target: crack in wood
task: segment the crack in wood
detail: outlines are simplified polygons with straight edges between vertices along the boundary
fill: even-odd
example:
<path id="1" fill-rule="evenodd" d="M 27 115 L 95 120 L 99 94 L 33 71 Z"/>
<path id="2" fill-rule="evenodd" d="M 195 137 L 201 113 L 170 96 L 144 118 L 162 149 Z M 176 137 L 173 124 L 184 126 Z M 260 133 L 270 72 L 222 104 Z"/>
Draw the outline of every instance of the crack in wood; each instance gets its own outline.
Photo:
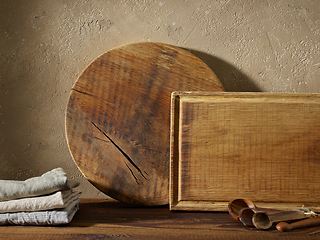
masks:
<path id="1" fill-rule="evenodd" d="M 92 121 L 91 122 L 94 127 L 95 127 L 109 140 L 121 153 L 135 169 L 140 173 L 143 178 L 147 180 L 147 179 L 143 173 L 144 172 L 147 176 L 148 174 L 144 171 L 142 172 L 141 170 L 127 154 L 111 139 L 105 132 L 101 129 Z M 137 179 L 131 168 L 125 163 L 128 168 L 138 184 L 140 185 L 140 184 Z"/>
<path id="2" fill-rule="evenodd" d="M 139 184 L 138 180 L 134 174 L 132 170 L 127 164 L 126 162 L 125 164 L 131 173 L 137 183 L 140 185 L 140 182 Z"/>
<path id="3" fill-rule="evenodd" d="M 93 95 L 79 90 L 72 88 L 71 90 L 75 91 L 79 93 L 83 94 L 94 97 L 97 97 Z"/>
<path id="4" fill-rule="evenodd" d="M 107 140 L 109 141 L 96 137 L 93 137 L 96 139 L 102 141 L 110 143 L 109 142 L 111 141 Z"/>

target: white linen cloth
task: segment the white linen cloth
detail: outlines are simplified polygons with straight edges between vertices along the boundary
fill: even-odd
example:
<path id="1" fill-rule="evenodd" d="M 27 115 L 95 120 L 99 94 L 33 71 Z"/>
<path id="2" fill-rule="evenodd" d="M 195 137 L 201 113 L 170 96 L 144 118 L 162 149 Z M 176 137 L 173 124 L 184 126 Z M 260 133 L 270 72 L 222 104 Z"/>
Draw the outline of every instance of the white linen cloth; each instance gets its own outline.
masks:
<path id="1" fill-rule="evenodd" d="M 44 195 L 52 193 L 57 191 L 64 190 L 69 190 L 79 185 L 79 182 L 72 180 L 67 180 L 67 175 L 62 168 L 56 168 L 46 173 L 41 176 L 28 179 L 24 181 L 6 180 L 0 180 L 0 201 L 5 201 L 15 199 Z"/>
<path id="2" fill-rule="evenodd" d="M 64 208 L 68 206 L 72 202 L 76 200 L 81 195 L 81 191 L 66 190 L 68 191 L 59 191 L 50 195 L 34 197 L 26 198 L 11 200 L 0 202 L 0 213 L 18 212 L 27 211 L 25 212 L 47 210 L 59 208 Z"/>
<path id="3" fill-rule="evenodd" d="M 80 200 L 76 198 L 76 200 L 70 203 L 66 208 L 47 211 L 22 212 L 12 213 L 4 213 L 0 214 L 0 225 L 12 224 L 13 225 L 57 225 L 66 224 L 70 223 L 79 208 L 79 204 Z"/>

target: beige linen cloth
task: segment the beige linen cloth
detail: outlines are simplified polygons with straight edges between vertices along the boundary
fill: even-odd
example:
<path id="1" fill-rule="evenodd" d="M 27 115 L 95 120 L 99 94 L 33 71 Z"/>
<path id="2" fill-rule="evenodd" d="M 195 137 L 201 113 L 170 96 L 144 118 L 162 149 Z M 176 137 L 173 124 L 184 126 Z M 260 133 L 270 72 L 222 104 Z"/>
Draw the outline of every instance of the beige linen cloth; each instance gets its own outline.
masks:
<path id="1" fill-rule="evenodd" d="M 24 181 L 6 180 L 0 180 L 0 201 L 5 201 L 15 199 L 44 195 L 52 193 L 58 191 L 69 190 L 79 185 L 79 182 L 72 180 L 71 181 L 67 179 L 67 175 L 62 168 L 56 168 L 46 173 L 41 176 L 28 179 Z"/>
<path id="2" fill-rule="evenodd" d="M 79 197 L 81 192 L 77 191 L 73 191 L 73 188 L 78 186 L 80 182 L 74 181 L 69 181 L 65 172 L 62 168 L 56 168 L 38 177 L 31 178 L 24 181 L 0 180 L 0 225 L 12 224 L 17 225 L 55 225 L 68 224 L 79 209 Z"/>
<path id="3" fill-rule="evenodd" d="M 68 191 L 59 191 L 55 193 L 45 196 L 41 196 L 28 198 L 18 199 L 0 202 L 0 213 L 19 212 L 23 212 L 38 211 L 54 209 L 61 208 L 65 208 L 80 197 L 81 193 L 80 191 L 66 190 Z"/>
<path id="4" fill-rule="evenodd" d="M 80 200 L 78 199 L 70 203 L 65 209 L 58 209 L 47 211 L 24 212 L 6 213 L 0 214 L 0 225 L 12 224 L 13 225 L 61 225 L 70 223 L 79 208 L 79 204 Z"/>

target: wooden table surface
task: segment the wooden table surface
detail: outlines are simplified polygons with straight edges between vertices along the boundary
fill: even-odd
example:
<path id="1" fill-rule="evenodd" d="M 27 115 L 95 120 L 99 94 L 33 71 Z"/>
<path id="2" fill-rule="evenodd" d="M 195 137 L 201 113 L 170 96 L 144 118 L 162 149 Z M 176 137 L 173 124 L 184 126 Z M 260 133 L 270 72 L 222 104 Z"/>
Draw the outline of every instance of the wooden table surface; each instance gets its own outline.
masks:
<path id="1" fill-rule="evenodd" d="M 81 199 L 80 209 L 70 224 L 66 226 L 49 227 L 45 226 L 0 226 L 0 239 L 107 239 L 202 239 L 303 239 L 315 239 L 320 238 L 320 233 L 315 233 L 320 227 L 314 227 L 306 229 L 299 229 L 286 233 L 282 233 L 274 228 L 267 231 L 244 227 L 241 223 L 236 221 L 226 212 L 174 212 L 169 210 L 168 206 L 156 207 L 139 207 L 121 203 L 111 199 Z"/>

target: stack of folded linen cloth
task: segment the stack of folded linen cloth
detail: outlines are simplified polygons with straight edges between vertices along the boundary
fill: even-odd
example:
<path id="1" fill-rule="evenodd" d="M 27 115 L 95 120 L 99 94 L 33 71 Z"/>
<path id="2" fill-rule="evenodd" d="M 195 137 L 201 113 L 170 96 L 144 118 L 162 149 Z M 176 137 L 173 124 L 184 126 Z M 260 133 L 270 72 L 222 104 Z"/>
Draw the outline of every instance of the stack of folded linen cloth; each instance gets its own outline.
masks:
<path id="1" fill-rule="evenodd" d="M 12 224 L 17 225 L 53 225 L 68 224 L 72 219 L 79 208 L 79 197 L 82 192 L 73 190 L 75 187 L 79 186 L 79 182 L 72 180 L 68 180 L 65 171 L 61 168 L 56 168 L 38 177 L 31 178 L 24 181 L 0 180 L 0 225 Z"/>

